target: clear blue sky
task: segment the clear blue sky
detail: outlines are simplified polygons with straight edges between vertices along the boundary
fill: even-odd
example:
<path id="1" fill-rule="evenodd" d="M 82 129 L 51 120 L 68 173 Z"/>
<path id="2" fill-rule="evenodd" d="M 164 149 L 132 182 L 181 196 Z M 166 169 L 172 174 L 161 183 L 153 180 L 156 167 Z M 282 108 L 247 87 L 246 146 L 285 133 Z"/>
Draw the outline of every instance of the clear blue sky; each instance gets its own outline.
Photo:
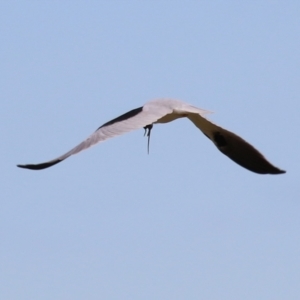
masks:
<path id="1" fill-rule="evenodd" d="M 300 1 L 2 1 L 0 5 L 0 30 L 1 150 L 0 267 L 0 299 L 207 299 L 300 299 L 300 163 L 299 120 L 300 100 Z M 154 98 L 173 97 L 215 112 L 210 118 L 216 123 L 242 136 L 260 150 L 275 165 L 288 171 L 283 176 L 258 175 L 241 168 L 219 152 L 205 136 L 187 120 L 179 120 L 164 126 L 158 124 L 152 131 L 150 155 L 147 155 L 147 142 L 140 130 L 106 142 L 79 154 L 49 169 L 37 172 L 16 168 L 17 163 L 37 163 L 54 158 L 70 149 L 105 122 Z"/>

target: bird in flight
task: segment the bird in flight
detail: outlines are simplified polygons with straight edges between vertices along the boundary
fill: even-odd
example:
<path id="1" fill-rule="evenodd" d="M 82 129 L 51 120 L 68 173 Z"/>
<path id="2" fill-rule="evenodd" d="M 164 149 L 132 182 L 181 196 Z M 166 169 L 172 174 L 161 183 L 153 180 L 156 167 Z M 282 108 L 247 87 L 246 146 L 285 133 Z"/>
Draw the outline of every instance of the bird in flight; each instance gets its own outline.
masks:
<path id="1" fill-rule="evenodd" d="M 34 170 L 39 170 L 47 168 L 61 162 L 70 156 L 78 153 L 96 144 L 104 141 L 110 138 L 138 129 L 144 128 L 148 138 L 148 153 L 149 151 L 150 134 L 154 124 L 167 123 L 186 116 L 205 136 L 211 140 L 218 149 L 232 160 L 241 166 L 253 172 L 261 174 L 281 174 L 286 172 L 271 164 L 262 154 L 246 141 L 234 133 L 229 131 L 214 124 L 205 118 L 205 115 L 210 112 L 178 100 L 168 99 L 156 99 L 148 102 L 141 107 L 132 110 L 102 125 L 92 134 L 88 138 L 66 153 L 52 160 L 38 164 L 33 164 L 17 165 L 17 167 Z"/>

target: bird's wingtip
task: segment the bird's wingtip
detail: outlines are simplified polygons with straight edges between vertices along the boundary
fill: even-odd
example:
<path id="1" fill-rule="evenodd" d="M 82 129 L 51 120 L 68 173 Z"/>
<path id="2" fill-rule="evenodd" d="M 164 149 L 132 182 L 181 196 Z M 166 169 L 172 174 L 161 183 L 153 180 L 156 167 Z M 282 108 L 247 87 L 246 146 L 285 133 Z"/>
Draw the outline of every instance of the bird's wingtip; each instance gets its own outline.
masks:
<path id="1" fill-rule="evenodd" d="M 20 168 L 27 168 L 27 165 L 25 165 L 17 164 L 16 166 Z"/>
<path id="2" fill-rule="evenodd" d="M 283 174 L 287 172 L 285 170 L 281 170 L 279 169 L 277 170 L 276 171 L 276 172 L 270 174 Z"/>
<path id="3" fill-rule="evenodd" d="M 17 167 L 26 169 L 35 170 L 39 170 L 47 168 L 52 166 L 62 161 L 63 160 L 57 160 L 53 161 L 39 164 L 28 164 L 24 165 L 18 164 Z"/>

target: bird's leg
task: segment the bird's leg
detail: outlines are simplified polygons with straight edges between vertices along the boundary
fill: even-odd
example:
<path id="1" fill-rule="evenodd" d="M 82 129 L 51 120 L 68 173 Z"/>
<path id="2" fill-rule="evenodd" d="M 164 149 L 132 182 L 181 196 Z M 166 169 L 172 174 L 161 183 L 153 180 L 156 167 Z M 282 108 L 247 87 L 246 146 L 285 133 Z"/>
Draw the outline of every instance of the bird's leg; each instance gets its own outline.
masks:
<path id="1" fill-rule="evenodd" d="M 149 153 L 150 138 L 151 130 L 153 128 L 153 124 L 149 124 L 151 125 L 148 125 L 144 127 L 145 130 L 144 137 L 147 133 L 148 141 L 148 155 Z M 148 133 L 147 131 L 148 129 Z"/>

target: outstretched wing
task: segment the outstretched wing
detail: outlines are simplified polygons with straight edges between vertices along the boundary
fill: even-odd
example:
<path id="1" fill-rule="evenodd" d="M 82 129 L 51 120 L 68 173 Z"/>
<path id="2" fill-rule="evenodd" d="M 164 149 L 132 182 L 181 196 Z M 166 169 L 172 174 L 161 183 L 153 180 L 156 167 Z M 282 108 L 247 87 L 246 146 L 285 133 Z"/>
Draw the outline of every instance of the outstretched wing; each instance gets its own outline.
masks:
<path id="1" fill-rule="evenodd" d="M 251 145 L 243 139 L 237 135 L 212 123 L 200 115 L 195 113 L 189 113 L 187 117 L 193 122 L 195 126 L 199 128 L 215 145 L 221 152 L 227 156 L 232 160 L 241 166 L 247 169 L 256 173 L 263 174 L 281 174 L 286 172 L 281 170 L 273 165 L 257 150 Z"/>
<path id="2" fill-rule="evenodd" d="M 44 163 L 36 164 L 17 165 L 18 167 L 23 168 L 34 170 L 39 170 L 47 168 L 52 166 L 64 160 L 70 156 L 78 153 L 96 144 L 104 141 L 110 138 L 112 138 L 134 130 L 142 128 L 155 122 L 162 117 L 167 114 L 172 112 L 172 109 L 164 106 L 158 109 L 152 109 L 147 106 L 143 106 L 132 110 L 104 124 L 100 127 L 91 135 L 85 140 L 75 147 L 66 153 L 54 159 Z"/>

